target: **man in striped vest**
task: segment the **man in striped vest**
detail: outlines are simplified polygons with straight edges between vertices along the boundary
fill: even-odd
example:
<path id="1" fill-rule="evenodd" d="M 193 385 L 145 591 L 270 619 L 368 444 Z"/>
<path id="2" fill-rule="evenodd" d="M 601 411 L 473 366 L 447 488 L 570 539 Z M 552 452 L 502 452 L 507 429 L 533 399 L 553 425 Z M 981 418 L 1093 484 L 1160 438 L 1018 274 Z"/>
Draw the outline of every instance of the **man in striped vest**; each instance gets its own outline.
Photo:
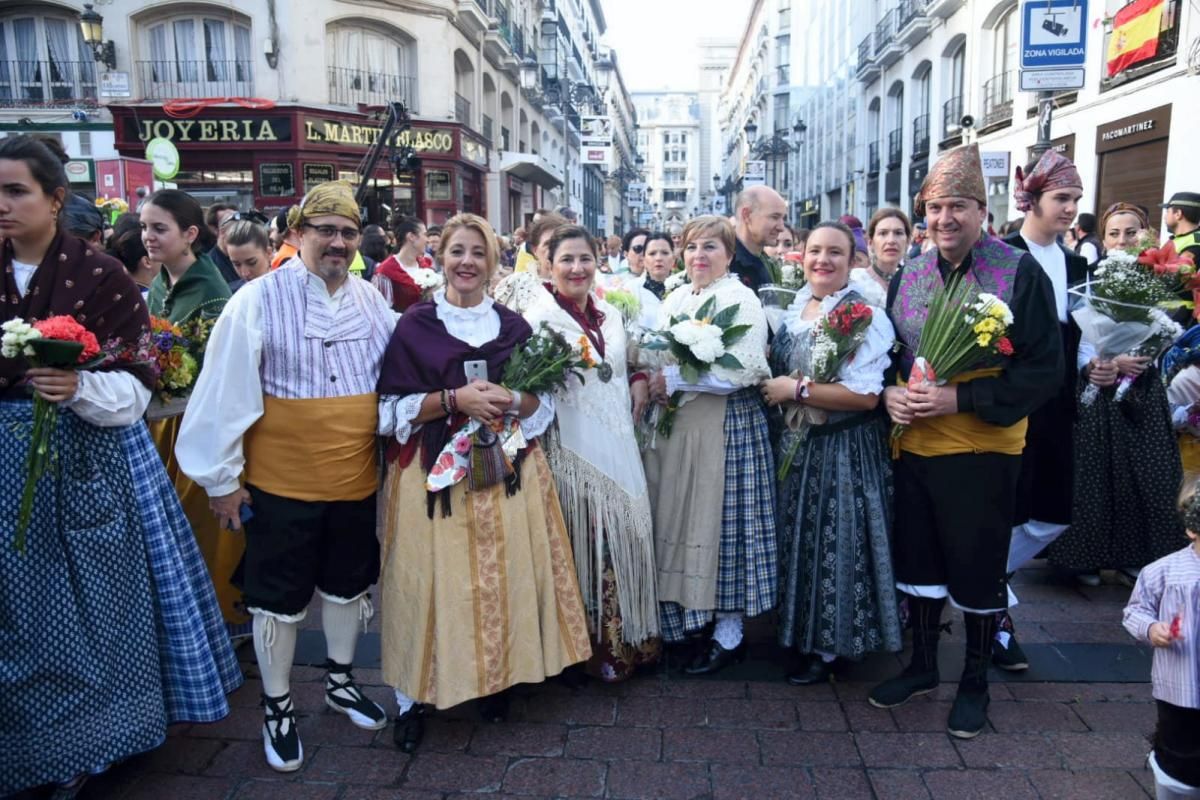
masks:
<path id="1" fill-rule="evenodd" d="M 316 591 L 320 595 L 328 658 L 325 703 L 360 728 L 378 730 L 387 724 L 386 712 L 362 694 L 351 674 L 360 621 L 364 626 L 372 614 L 367 590 L 379 577 L 379 553 L 375 530 L 377 383 L 381 361 L 396 318 L 378 290 L 348 272 L 360 236 L 359 213 L 349 184 L 334 181 L 315 188 L 304 198 L 292 224 L 302 243 L 296 258 L 239 291 L 213 328 L 201 373 L 184 419 L 176 451 L 181 468 L 208 492 L 213 513 L 230 529 L 246 528 L 243 586 L 247 608 L 253 616 L 255 651 L 262 676 L 265 713 L 263 740 L 268 765 L 281 772 L 297 771 L 304 762 L 289 682 L 298 628 Z"/>

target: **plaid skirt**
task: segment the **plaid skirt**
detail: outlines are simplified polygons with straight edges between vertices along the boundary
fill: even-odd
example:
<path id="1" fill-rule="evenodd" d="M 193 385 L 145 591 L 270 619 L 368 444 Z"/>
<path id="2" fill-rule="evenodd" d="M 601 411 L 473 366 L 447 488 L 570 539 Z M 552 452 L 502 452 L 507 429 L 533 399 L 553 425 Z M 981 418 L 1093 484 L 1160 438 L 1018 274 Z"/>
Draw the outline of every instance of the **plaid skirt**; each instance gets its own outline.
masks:
<path id="1" fill-rule="evenodd" d="M 224 695 L 242 681 L 201 558 L 144 424 L 106 429 L 87 424 L 70 412 L 60 412 L 53 441 L 55 461 L 38 485 L 24 554 L 12 548 L 32 421 L 30 401 L 0 401 L 0 466 L 9 479 L 0 485 L 0 654 L 0 795 L 104 770 L 109 765 L 162 743 L 168 724 L 185 721 L 210 722 L 229 713 Z"/>
<path id="2" fill-rule="evenodd" d="M 766 409 L 757 388 L 749 387 L 728 396 L 724 423 L 725 467 L 721 535 L 719 545 L 716 609 L 691 609 L 672 602 L 660 603 L 662 635 L 666 641 L 677 641 L 705 626 L 717 612 L 738 612 L 752 618 L 776 606 L 778 590 L 778 555 L 775 514 L 775 463 L 769 437 Z"/>

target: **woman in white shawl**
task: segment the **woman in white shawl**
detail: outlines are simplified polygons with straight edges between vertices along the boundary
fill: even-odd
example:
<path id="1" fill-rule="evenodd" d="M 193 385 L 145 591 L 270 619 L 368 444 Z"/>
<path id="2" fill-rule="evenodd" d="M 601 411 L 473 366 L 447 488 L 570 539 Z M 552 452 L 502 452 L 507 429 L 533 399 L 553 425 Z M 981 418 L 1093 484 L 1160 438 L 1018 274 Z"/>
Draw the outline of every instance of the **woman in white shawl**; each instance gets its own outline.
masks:
<path id="1" fill-rule="evenodd" d="M 598 256 L 590 234 L 579 225 L 554 228 L 548 239 L 552 291 L 542 293 L 524 315 L 535 331 L 543 322 L 578 348 L 594 365 L 580 377 L 570 376 L 566 391 L 556 395 L 558 437 L 550 436 L 547 450 L 574 551 L 577 572 L 593 639 L 593 655 L 587 664 L 589 673 L 607 683 L 629 678 L 637 666 L 656 661 L 660 648 L 653 554 L 652 516 L 647 488 L 634 431 L 631 394 L 636 395 L 639 414 L 649 396 L 645 375 L 626 375 L 626 336 L 620 312 L 592 294 Z"/>

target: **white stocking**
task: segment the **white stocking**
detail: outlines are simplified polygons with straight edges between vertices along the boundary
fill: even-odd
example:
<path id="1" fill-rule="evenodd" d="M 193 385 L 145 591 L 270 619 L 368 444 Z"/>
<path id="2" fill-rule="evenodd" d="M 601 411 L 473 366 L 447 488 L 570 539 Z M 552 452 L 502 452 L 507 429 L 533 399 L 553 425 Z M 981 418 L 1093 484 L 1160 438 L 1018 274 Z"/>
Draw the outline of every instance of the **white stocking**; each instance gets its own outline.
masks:
<path id="1" fill-rule="evenodd" d="M 298 623 L 285 621 L 276 617 L 256 612 L 253 616 L 253 637 L 256 656 L 263 683 L 263 693 L 270 697 L 278 697 L 290 692 L 290 673 L 295 653 Z"/>
<path id="2" fill-rule="evenodd" d="M 713 637 L 725 650 L 731 650 L 735 648 L 741 643 L 743 636 L 743 618 L 740 612 L 734 612 L 730 613 L 718 612 Z"/>
<path id="3" fill-rule="evenodd" d="M 364 628 L 374 614 L 369 598 L 364 594 L 347 601 L 336 599 L 322 594 L 322 620 L 329 660 L 342 665 L 352 665 L 354 659 L 359 633 L 358 626 L 361 620 Z"/>

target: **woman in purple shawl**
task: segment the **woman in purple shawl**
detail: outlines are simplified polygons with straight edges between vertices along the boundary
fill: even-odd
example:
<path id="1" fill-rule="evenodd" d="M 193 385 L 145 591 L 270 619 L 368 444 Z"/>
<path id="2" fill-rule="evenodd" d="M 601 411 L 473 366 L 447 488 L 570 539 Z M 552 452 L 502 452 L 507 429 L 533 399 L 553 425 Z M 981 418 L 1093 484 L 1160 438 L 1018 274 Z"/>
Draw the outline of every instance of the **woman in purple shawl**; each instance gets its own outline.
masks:
<path id="1" fill-rule="evenodd" d="M 475 698 L 489 698 L 482 710 L 488 719 L 505 718 L 504 690 L 518 683 L 536 683 L 590 657 L 588 630 L 566 528 L 552 476 L 537 439 L 555 418 L 551 397 L 517 393 L 499 385 L 507 359 L 533 333 L 524 319 L 488 298 L 484 289 L 498 266 L 498 245 L 490 226 L 480 217 L 463 213 L 445 225 L 436 260 L 443 265 L 447 286 L 430 300 L 410 307 L 399 321 L 385 356 L 379 384 L 381 434 L 391 438 L 383 493 L 382 654 L 384 679 L 395 687 L 399 713 L 393 738 L 402 751 L 415 751 L 422 734 L 422 705 L 446 708 Z M 515 416 L 525 443 L 513 460 L 514 474 L 484 487 L 478 471 L 464 467 L 464 452 L 454 450 L 455 436 L 473 420 L 487 427 Z M 487 379 L 466 377 L 486 370 Z"/>

